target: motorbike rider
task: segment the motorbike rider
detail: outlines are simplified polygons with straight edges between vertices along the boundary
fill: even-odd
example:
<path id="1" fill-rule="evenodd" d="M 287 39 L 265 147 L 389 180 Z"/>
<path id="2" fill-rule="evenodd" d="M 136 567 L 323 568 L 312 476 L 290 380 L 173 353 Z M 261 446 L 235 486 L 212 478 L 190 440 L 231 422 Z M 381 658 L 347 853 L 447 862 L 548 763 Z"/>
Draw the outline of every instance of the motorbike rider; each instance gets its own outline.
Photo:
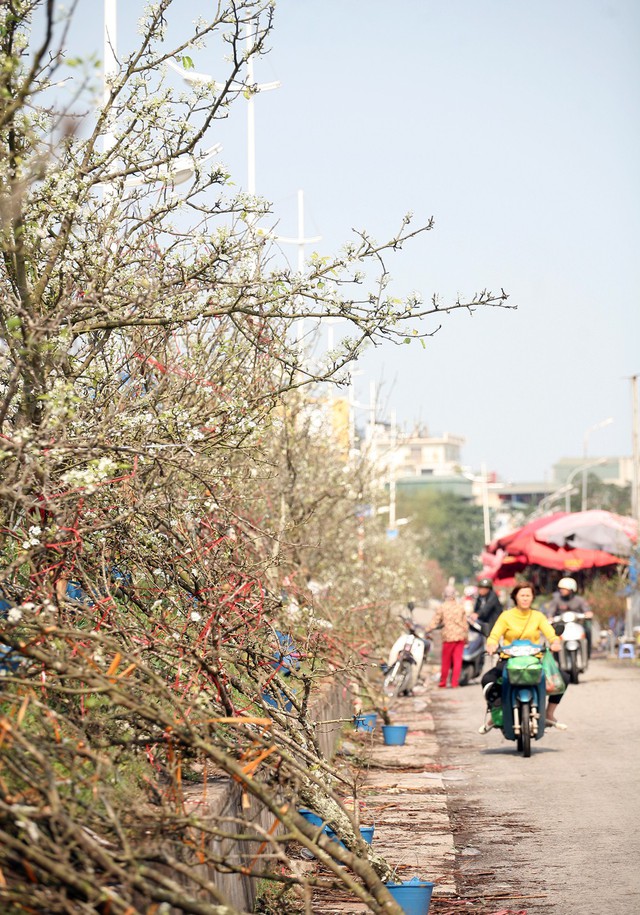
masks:
<path id="1" fill-rule="evenodd" d="M 512 588 L 511 597 L 515 606 L 503 612 L 495 623 L 487 640 L 486 649 L 488 654 L 493 655 L 497 650 L 501 638 L 506 646 L 517 640 L 523 639 L 538 644 L 543 636 L 549 641 L 552 652 L 558 652 L 561 647 L 561 641 L 543 613 L 532 608 L 535 592 L 532 584 L 523 582 Z M 506 659 L 500 659 L 495 666 L 484 674 L 481 681 L 488 708 L 486 723 L 479 728 L 479 733 L 486 733 L 492 726 L 490 708 L 500 697 L 499 687 L 496 683 L 506 663 Z M 567 726 L 555 719 L 556 707 L 563 696 L 551 694 L 548 698 L 545 724 L 565 731 Z M 569 683 L 569 676 L 562 672 L 565 683 Z"/>
<path id="2" fill-rule="evenodd" d="M 572 612 L 584 615 L 582 622 L 585 632 L 587 644 L 587 658 L 590 659 L 591 655 L 592 625 L 592 613 L 586 601 L 577 594 L 577 583 L 574 578 L 564 577 L 558 583 L 557 590 L 546 607 L 547 616 L 551 619 L 565 612 Z"/>
<path id="3" fill-rule="evenodd" d="M 480 622 L 485 636 L 490 633 L 498 617 L 503 611 L 502 605 L 497 595 L 493 589 L 493 582 L 487 578 L 483 578 L 478 581 L 478 594 L 470 618 Z"/>

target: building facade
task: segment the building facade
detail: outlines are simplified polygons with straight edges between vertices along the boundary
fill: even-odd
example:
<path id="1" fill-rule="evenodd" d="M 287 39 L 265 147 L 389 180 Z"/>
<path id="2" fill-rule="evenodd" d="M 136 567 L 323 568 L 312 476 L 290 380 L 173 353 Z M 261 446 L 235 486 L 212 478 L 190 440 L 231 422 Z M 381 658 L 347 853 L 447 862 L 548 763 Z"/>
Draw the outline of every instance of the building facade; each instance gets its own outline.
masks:
<path id="1" fill-rule="evenodd" d="M 397 478 L 416 477 L 420 478 L 433 477 L 451 477 L 460 474 L 461 450 L 465 440 L 462 436 L 446 432 L 431 435 L 426 427 L 419 427 L 410 433 L 399 430 L 390 423 L 376 423 L 367 429 L 366 445 L 370 458 L 381 471 L 393 471 Z"/>

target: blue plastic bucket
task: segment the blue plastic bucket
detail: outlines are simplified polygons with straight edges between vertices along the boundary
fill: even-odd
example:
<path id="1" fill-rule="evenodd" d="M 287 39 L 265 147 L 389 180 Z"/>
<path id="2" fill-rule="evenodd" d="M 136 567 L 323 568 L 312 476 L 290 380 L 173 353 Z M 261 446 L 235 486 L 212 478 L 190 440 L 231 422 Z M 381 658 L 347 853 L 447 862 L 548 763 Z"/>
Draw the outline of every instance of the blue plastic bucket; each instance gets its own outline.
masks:
<path id="1" fill-rule="evenodd" d="M 359 830 L 362 838 L 367 844 L 371 844 L 375 828 L 372 824 L 372 826 L 361 826 Z M 325 831 L 328 837 L 332 840 L 338 841 L 343 848 L 347 848 L 342 841 L 338 839 L 334 831 L 329 827 L 325 827 Z"/>
<path id="2" fill-rule="evenodd" d="M 368 844 L 372 844 L 375 827 L 373 826 L 360 826 L 360 833 L 364 841 Z"/>
<path id="3" fill-rule="evenodd" d="M 310 810 L 306 808 L 302 808 L 297 811 L 304 818 L 311 824 L 317 826 L 321 826 L 325 822 L 322 817 Z"/>
<path id="4" fill-rule="evenodd" d="M 404 745 L 409 727 L 405 725 L 383 725 L 382 728 L 384 744 L 396 746 Z"/>
<path id="5" fill-rule="evenodd" d="M 362 714 L 355 717 L 355 724 L 356 730 L 371 732 L 375 729 L 377 722 L 377 713 L 368 713 L 366 714 Z"/>
<path id="6" fill-rule="evenodd" d="M 280 695 L 281 703 L 279 704 L 276 700 L 273 695 L 267 692 L 262 693 L 262 698 L 267 705 L 274 708 L 282 709 L 287 712 L 291 711 L 293 707 L 291 701 L 287 699 L 286 695 L 281 690 Z"/>
<path id="7" fill-rule="evenodd" d="M 405 915 L 428 915 L 432 893 L 435 883 L 428 881 L 423 881 L 416 878 L 400 884 L 392 883 L 385 884 L 391 895 L 404 911 Z"/>

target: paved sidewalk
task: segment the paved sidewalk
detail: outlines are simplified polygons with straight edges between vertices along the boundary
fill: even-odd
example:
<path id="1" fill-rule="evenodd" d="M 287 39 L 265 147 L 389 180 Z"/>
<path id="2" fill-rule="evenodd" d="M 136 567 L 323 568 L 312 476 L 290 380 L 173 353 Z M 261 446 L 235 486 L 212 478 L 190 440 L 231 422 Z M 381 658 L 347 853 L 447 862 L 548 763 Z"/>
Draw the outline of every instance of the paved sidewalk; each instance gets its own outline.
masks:
<path id="1" fill-rule="evenodd" d="M 409 724 L 406 744 L 401 747 L 384 747 L 380 723 L 373 734 L 357 732 L 350 740 L 357 745 L 358 756 L 366 762 L 361 766 L 362 784 L 359 795 L 366 806 L 367 820 L 363 817 L 363 825 L 375 823 L 374 846 L 396 869 L 399 882 L 415 876 L 435 881 L 434 898 L 454 896 L 456 891 L 454 876 L 455 858 L 454 840 L 448 814 L 445 782 L 458 777 L 455 770 L 443 770 L 439 762 L 439 748 L 430 711 L 429 686 L 422 695 L 394 700 L 390 713 L 394 724 Z M 315 900 L 313 911 L 319 915 L 369 912 L 368 908 L 358 903 L 324 899 Z"/>

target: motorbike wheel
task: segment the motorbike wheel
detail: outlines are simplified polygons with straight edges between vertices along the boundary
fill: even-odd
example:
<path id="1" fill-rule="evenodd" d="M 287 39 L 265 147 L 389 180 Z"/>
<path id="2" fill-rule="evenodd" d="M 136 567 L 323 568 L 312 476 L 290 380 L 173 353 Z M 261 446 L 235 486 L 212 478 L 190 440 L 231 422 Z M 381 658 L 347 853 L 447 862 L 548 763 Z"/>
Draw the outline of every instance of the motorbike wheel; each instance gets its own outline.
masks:
<path id="1" fill-rule="evenodd" d="M 398 695 L 408 695 L 409 690 L 412 677 L 412 666 L 408 663 L 401 664 L 401 669 L 403 674 Z"/>
<path id="2" fill-rule="evenodd" d="M 459 679 L 459 686 L 466 686 L 469 682 L 469 672 L 467 667 L 463 667 Z"/>
<path id="3" fill-rule="evenodd" d="M 570 675 L 570 682 L 573 684 L 578 684 L 579 680 L 579 672 L 578 668 L 576 652 L 571 652 L 569 660 L 570 667 L 569 671 Z"/>
<path id="4" fill-rule="evenodd" d="M 383 682 L 383 691 L 386 696 L 391 698 L 400 695 L 408 686 L 411 675 L 411 670 L 409 665 L 405 662 L 396 662 L 392 667 Z"/>
<path id="5" fill-rule="evenodd" d="M 525 704 L 520 707 L 520 713 L 521 733 L 518 738 L 518 748 L 526 759 L 531 756 L 531 735 L 530 708 L 529 704 Z"/>
<path id="6" fill-rule="evenodd" d="M 400 665 L 399 662 L 395 662 L 389 669 L 386 674 L 383 681 L 383 692 L 385 696 L 392 697 L 395 695 L 395 683 L 398 673 Z"/>

